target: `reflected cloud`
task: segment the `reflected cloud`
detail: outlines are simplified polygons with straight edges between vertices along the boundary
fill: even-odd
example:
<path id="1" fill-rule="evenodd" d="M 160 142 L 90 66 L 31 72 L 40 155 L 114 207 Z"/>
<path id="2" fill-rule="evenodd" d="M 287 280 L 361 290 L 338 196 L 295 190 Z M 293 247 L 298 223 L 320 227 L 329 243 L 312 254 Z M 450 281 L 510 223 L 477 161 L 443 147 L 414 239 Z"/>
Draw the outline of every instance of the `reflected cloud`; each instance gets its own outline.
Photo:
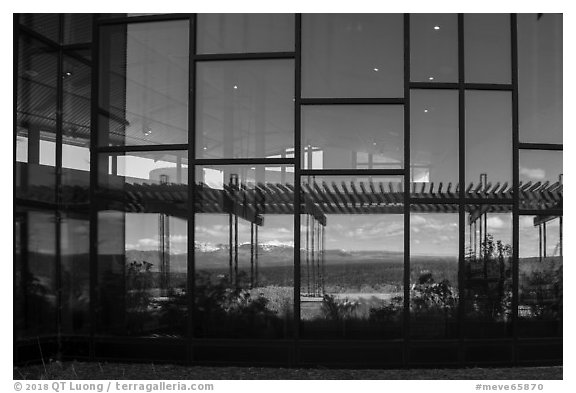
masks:
<path id="1" fill-rule="evenodd" d="M 520 167 L 520 175 L 535 180 L 543 180 L 546 176 L 546 171 L 540 168 L 532 168 Z"/>

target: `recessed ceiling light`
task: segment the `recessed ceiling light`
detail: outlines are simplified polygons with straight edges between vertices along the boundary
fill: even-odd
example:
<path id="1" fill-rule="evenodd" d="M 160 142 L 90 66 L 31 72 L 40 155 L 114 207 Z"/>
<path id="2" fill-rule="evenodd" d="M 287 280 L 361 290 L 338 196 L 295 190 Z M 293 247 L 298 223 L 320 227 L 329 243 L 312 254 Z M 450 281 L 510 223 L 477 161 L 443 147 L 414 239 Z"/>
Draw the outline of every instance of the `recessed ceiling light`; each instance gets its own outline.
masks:
<path id="1" fill-rule="evenodd" d="M 238 86 L 236 85 L 233 86 L 234 89 L 238 89 Z"/>
<path id="2" fill-rule="evenodd" d="M 372 69 L 376 72 L 377 72 L 380 70 L 377 68 Z"/>
<path id="3" fill-rule="evenodd" d="M 68 71 L 69 72 L 65 72 L 66 77 L 67 76 L 71 76 L 72 74 L 72 73 Z"/>
<path id="4" fill-rule="evenodd" d="M 434 77 L 429 77 L 430 82 L 431 81 L 434 80 Z"/>
<path id="5" fill-rule="evenodd" d="M 375 142 L 373 142 L 373 146 L 376 146 L 378 144 Z"/>
<path id="6" fill-rule="evenodd" d="M 428 113 L 428 109 L 424 109 L 424 112 L 427 113 Z"/>
<path id="7" fill-rule="evenodd" d="M 203 150 L 207 150 L 207 147 L 205 146 L 204 145 Z"/>
<path id="8" fill-rule="evenodd" d="M 438 30 L 441 28 L 438 26 L 434 26 L 434 30 Z"/>

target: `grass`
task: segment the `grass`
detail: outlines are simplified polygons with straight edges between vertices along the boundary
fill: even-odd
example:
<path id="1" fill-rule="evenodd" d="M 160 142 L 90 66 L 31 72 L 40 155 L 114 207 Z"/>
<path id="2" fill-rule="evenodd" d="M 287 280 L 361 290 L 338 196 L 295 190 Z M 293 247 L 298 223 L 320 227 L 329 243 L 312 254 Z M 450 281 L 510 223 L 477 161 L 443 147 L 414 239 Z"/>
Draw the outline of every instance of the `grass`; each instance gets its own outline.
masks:
<path id="1" fill-rule="evenodd" d="M 189 366 L 147 363 L 120 363 L 80 362 L 76 361 L 66 362 L 53 361 L 49 363 L 22 367 L 14 367 L 13 376 L 14 380 L 76 380 L 80 379 L 91 380 L 95 379 L 130 380 L 138 379 L 147 380 L 236 380 L 241 379 L 248 380 L 327 379 L 350 380 L 413 380 L 417 379 L 440 380 L 559 380 L 563 378 L 562 366 L 554 367 L 485 368 L 441 369 L 331 369 L 319 368 L 299 369 L 252 367 L 219 367 Z"/>

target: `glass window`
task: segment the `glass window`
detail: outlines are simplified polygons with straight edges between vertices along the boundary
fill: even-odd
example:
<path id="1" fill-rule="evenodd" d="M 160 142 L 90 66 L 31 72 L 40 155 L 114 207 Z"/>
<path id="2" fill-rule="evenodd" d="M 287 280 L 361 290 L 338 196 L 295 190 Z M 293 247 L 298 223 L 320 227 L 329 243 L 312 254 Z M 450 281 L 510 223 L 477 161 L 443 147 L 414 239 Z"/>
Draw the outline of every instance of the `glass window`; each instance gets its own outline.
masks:
<path id="1" fill-rule="evenodd" d="M 73 44 L 90 43 L 92 40 L 92 26 L 93 14 L 73 13 L 75 14 L 64 14 L 64 45 Z"/>
<path id="2" fill-rule="evenodd" d="M 56 261 L 55 214 L 50 211 L 46 211 L 17 208 L 15 212 L 15 234 L 17 241 L 16 255 L 20 257 L 16 278 L 20 280 L 16 286 L 20 291 L 17 297 L 21 299 L 17 316 L 17 322 L 20 328 L 15 332 L 20 338 L 37 338 L 43 336 L 53 336 L 57 333 L 56 329 L 57 315 Z"/>
<path id="3" fill-rule="evenodd" d="M 458 305 L 459 293 L 458 289 L 459 227 L 458 205 L 422 205 L 411 205 L 410 228 L 411 233 L 410 238 L 410 316 L 411 320 L 410 329 L 411 337 L 421 339 L 458 338 Z"/>
<path id="4" fill-rule="evenodd" d="M 65 203 L 88 203 L 90 180 L 90 105 L 91 83 L 91 67 L 85 63 L 69 56 L 63 56 L 63 117 L 62 128 L 62 198 Z"/>
<path id="5" fill-rule="evenodd" d="M 512 181 L 512 121 L 511 94 L 507 92 L 481 91 L 466 91 L 466 134 L 465 138 L 466 146 L 466 183 L 467 197 L 474 198 L 493 197 L 498 198 L 507 197 L 511 198 L 510 190 Z"/>
<path id="6" fill-rule="evenodd" d="M 196 280 L 194 333 L 196 337 L 211 338 L 285 338 L 292 335 L 294 285 L 293 276 L 294 254 L 293 221 L 293 166 L 270 167 L 258 165 L 254 166 L 208 166 L 196 168 L 197 192 L 195 219 L 195 266 Z"/>
<path id="7" fill-rule="evenodd" d="M 511 335 L 512 269 L 512 205 L 467 205 L 466 209 L 465 258 L 465 285 L 464 289 L 465 313 L 465 337 L 481 338 L 506 337 Z"/>
<path id="8" fill-rule="evenodd" d="M 563 143 L 563 48 L 563 16 L 559 14 L 518 14 L 518 46 L 519 124 L 520 142 L 545 143 Z"/>
<path id="9" fill-rule="evenodd" d="M 458 82 L 458 23 L 456 14 L 410 14 L 410 39 L 411 59 L 410 63 L 411 81 L 416 82 Z"/>
<path id="10" fill-rule="evenodd" d="M 300 260 L 301 274 L 301 327 L 302 337 L 316 339 L 383 339 L 400 338 L 402 334 L 404 253 L 403 247 L 404 231 L 402 191 L 403 184 L 401 177 L 377 177 L 366 179 L 346 177 L 323 177 L 309 176 L 302 179 L 302 186 L 304 202 L 301 220 Z"/>
<path id="11" fill-rule="evenodd" d="M 15 137 L 17 142 L 16 187 L 16 196 L 20 198 L 52 202 L 55 198 L 55 185 L 56 181 L 55 168 L 56 113 L 57 59 L 57 51 L 27 36 L 21 36 L 19 43 L 17 113 L 17 128 Z"/>
<path id="12" fill-rule="evenodd" d="M 20 24 L 30 29 L 55 42 L 59 43 L 59 14 L 55 13 L 29 13 L 27 14 L 19 14 L 19 20 Z"/>
<path id="13" fill-rule="evenodd" d="M 294 51 L 294 14 L 198 14 L 197 19 L 198 26 L 197 53 L 201 54 L 214 53 L 241 53 Z"/>
<path id="14" fill-rule="evenodd" d="M 520 216 L 519 223 L 520 242 L 519 255 L 519 298 L 518 311 L 520 336 L 529 337 L 562 337 L 563 301 L 563 225 L 562 216 L 548 215 L 539 215 L 537 216 Z"/>
<path id="15" fill-rule="evenodd" d="M 403 97 L 403 69 L 404 65 L 403 54 L 403 15 L 399 14 L 305 14 L 302 18 L 302 97 Z"/>
<path id="16" fill-rule="evenodd" d="M 466 14 L 464 18 L 465 68 L 465 81 L 473 83 L 511 83 L 511 41 L 510 14 Z"/>
<path id="17" fill-rule="evenodd" d="M 294 149 L 294 64 L 292 60 L 279 60 L 245 61 L 203 62 L 197 64 L 196 147 L 196 158 L 263 158 L 273 156 L 285 155 L 288 149 Z"/>
<path id="18" fill-rule="evenodd" d="M 101 153 L 99 160 L 99 186 L 108 189 L 118 189 L 122 190 L 125 184 L 140 185 L 176 185 L 183 189 L 181 186 L 187 184 L 188 174 L 188 159 L 186 151 L 159 151 L 153 152 L 107 153 Z"/>
<path id="19" fill-rule="evenodd" d="M 520 199 L 520 209 L 561 209 L 563 204 L 563 151 L 520 150 L 519 155 Z"/>
<path id="20" fill-rule="evenodd" d="M 397 169 L 403 167 L 403 159 L 404 121 L 403 107 L 398 105 L 339 105 L 335 106 L 325 105 L 302 107 L 302 146 L 303 168 L 308 169 Z"/>
<path id="21" fill-rule="evenodd" d="M 457 197 L 456 187 L 459 180 L 459 158 L 458 151 L 459 145 L 458 92 L 446 90 L 412 90 L 410 103 L 411 161 L 411 179 L 414 184 L 413 197 L 432 197 L 434 190 L 440 191 L 441 186 L 446 196 Z"/>
<path id="22" fill-rule="evenodd" d="M 187 181 L 187 154 L 183 152 L 128 153 L 124 155 L 101 154 L 99 161 L 100 189 L 98 193 L 98 280 L 99 334 L 129 336 L 181 337 L 185 335 L 187 312 L 186 301 L 188 192 Z"/>
<path id="23" fill-rule="evenodd" d="M 89 309 L 90 296 L 89 283 L 90 279 L 89 248 L 89 233 L 90 225 L 88 213 L 63 212 L 61 222 L 61 281 L 62 289 L 61 293 L 62 299 L 62 332 L 66 334 L 77 334 L 88 333 L 90 324 Z"/>
<path id="24" fill-rule="evenodd" d="M 189 21 L 184 21 L 162 22 L 107 26 L 102 27 L 100 41 L 99 134 L 99 142 L 100 146 L 119 145 L 184 144 L 188 142 L 189 48 Z"/>

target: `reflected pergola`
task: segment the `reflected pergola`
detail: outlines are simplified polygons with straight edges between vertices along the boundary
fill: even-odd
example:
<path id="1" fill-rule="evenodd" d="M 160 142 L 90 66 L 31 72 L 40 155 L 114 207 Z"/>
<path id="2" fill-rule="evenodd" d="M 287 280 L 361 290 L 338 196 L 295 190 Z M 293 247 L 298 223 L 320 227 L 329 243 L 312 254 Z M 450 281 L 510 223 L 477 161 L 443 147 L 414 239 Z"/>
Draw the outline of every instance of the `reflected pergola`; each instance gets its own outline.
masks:
<path id="1" fill-rule="evenodd" d="M 316 181 L 312 178 L 302 188 L 300 212 L 307 217 L 302 222 L 302 233 L 305 238 L 302 261 L 310 271 L 311 283 L 304 283 L 303 296 L 321 296 L 324 292 L 324 263 L 325 232 L 330 215 L 404 214 L 404 188 L 402 183 L 391 181 Z M 221 188 L 214 188 L 202 182 L 195 185 L 195 214 L 224 214 L 229 216 L 229 266 L 231 283 L 238 283 L 238 219 L 250 223 L 251 230 L 250 243 L 250 287 L 258 287 L 258 229 L 265 225 L 265 215 L 291 215 L 295 214 L 294 197 L 294 185 L 268 182 L 246 184 L 240 183 L 235 175 L 231 175 L 229 181 Z M 98 202 L 108 209 L 130 213 L 158 213 L 165 221 L 171 216 L 188 220 L 188 185 L 160 181 L 153 183 L 124 184 L 122 188 L 101 189 L 97 193 Z M 467 224 L 470 228 L 470 245 L 481 244 L 488 231 L 486 220 L 490 213 L 512 213 L 512 188 L 507 184 L 479 182 L 466 184 L 465 197 L 475 203 L 466 206 Z M 540 230 L 540 249 L 545 249 L 546 222 L 558 217 L 562 208 L 563 186 L 561 180 L 555 182 L 520 182 L 520 199 L 523 207 L 538 211 L 534 223 Z M 459 184 L 414 183 L 410 185 L 411 212 L 419 213 L 458 213 Z M 79 207 L 86 204 L 85 188 L 64 186 L 64 191 L 75 197 L 71 202 L 71 206 Z M 31 186 L 28 191 L 36 195 L 54 192 L 47 186 Z M 168 237 L 159 232 L 159 250 L 169 250 Z M 489 202 L 478 204 L 483 198 Z"/>

